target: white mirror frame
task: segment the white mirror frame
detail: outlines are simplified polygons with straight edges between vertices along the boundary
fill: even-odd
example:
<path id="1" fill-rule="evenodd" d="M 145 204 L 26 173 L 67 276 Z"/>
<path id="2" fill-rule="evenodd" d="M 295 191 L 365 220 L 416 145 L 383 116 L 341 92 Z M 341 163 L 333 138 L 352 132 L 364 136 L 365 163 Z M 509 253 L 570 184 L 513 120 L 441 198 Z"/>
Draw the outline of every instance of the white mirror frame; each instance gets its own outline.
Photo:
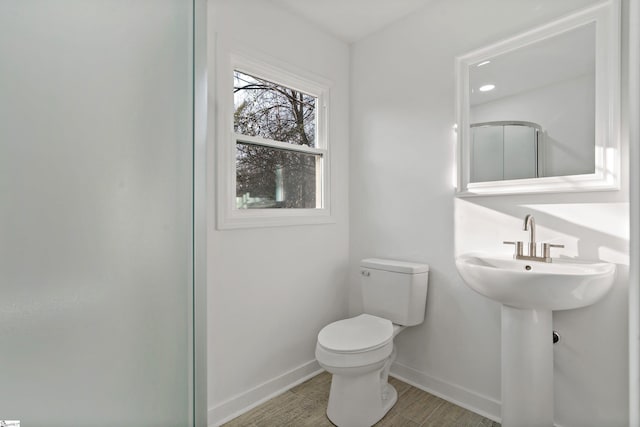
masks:
<path id="1" fill-rule="evenodd" d="M 620 148 L 619 137 L 620 117 L 620 0 L 609 0 L 508 39 L 457 57 L 455 65 L 456 69 L 457 155 L 457 176 L 456 195 L 461 197 L 472 196 L 535 193 L 582 191 L 618 190 L 620 178 Z M 589 174 L 484 182 L 469 182 L 470 175 L 469 70 L 471 65 L 563 33 L 590 23 L 596 24 L 595 130 L 595 173 Z"/>

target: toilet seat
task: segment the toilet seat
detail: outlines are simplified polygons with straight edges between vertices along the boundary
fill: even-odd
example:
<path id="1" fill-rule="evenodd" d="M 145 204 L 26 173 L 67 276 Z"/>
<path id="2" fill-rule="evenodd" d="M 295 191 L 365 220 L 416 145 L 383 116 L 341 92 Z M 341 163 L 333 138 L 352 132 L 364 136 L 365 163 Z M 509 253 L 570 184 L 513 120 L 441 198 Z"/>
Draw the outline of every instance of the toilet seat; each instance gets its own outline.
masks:
<path id="1" fill-rule="evenodd" d="M 355 317 L 334 322 L 324 327 L 318 335 L 318 344 L 326 350 L 337 353 L 345 354 L 366 352 L 375 350 L 384 346 L 393 340 L 394 330 L 392 322 L 390 320 L 367 314 L 362 314 Z"/>
<path id="2" fill-rule="evenodd" d="M 391 355 L 393 348 L 394 327 L 390 320 L 366 314 L 363 314 L 355 317 L 334 322 L 324 327 L 318 335 L 316 350 L 316 358 L 323 367 L 342 368 L 363 368 L 382 363 Z"/>

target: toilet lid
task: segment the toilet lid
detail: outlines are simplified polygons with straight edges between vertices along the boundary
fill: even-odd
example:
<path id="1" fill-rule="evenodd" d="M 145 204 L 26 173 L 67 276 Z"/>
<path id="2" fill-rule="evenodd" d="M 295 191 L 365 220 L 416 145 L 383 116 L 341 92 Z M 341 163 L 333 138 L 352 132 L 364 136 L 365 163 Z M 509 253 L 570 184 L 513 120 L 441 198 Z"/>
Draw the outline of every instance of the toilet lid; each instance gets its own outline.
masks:
<path id="1" fill-rule="evenodd" d="M 318 344 L 328 350 L 341 353 L 352 353 L 368 351 L 378 348 L 390 342 L 393 338 L 393 325 L 390 320 L 366 314 L 361 315 L 351 318 L 334 322 L 324 327 L 318 335 Z"/>

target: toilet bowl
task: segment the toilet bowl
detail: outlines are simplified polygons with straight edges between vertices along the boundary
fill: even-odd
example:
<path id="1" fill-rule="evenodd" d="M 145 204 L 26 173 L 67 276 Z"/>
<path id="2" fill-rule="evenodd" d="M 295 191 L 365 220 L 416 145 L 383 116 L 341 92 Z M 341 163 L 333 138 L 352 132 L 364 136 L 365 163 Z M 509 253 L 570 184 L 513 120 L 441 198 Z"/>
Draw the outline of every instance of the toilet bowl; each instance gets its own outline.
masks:
<path id="1" fill-rule="evenodd" d="M 397 400 L 397 391 L 387 382 L 389 369 L 395 357 L 393 339 L 404 328 L 398 325 L 393 325 L 389 320 L 366 314 L 362 314 L 355 317 L 335 322 L 323 328 L 319 334 L 316 349 L 316 358 L 321 366 L 333 375 L 327 411 L 328 418 L 336 425 L 342 427 L 368 427 L 380 420 L 391 408 Z"/>
<path id="2" fill-rule="evenodd" d="M 320 366 L 333 375 L 327 409 L 327 417 L 338 427 L 370 427 L 384 417 L 397 401 L 397 392 L 388 382 L 388 374 L 396 355 L 393 338 L 406 327 L 422 323 L 424 319 L 427 289 L 428 265 L 400 261 L 377 259 L 365 259 L 360 262 L 364 313 L 354 317 L 334 322 L 322 328 L 318 335 L 315 355 Z"/>

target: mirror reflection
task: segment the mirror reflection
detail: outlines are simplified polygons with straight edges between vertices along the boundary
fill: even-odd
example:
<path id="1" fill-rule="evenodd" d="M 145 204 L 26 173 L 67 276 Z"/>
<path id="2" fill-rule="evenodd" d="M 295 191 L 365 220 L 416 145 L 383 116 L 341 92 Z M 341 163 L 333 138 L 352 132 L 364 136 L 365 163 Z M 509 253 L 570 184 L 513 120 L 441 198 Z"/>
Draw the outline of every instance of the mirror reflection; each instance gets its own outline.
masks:
<path id="1" fill-rule="evenodd" d="M 538 153 L 541 148 L 540 140 L 543 134 L 540 126 L 534 123 L 519 121 L 497 121 L 493 122 L 477 123 L 471 125 L 471 154 L 472 160 L 470 172 L 471 182 L 479 182 L 531 178 L 539 177 L 541 163 L 538 158 Z"/>
<path id="2" fill-rule="evenodd" d="M 595 81 L 596 23 L 588 23 L 549 38 L 469 65 L 469 108 L 471 168 L 470 182 L 480 182 L 569 175 L 592 174 L 595 170 Z"/>

